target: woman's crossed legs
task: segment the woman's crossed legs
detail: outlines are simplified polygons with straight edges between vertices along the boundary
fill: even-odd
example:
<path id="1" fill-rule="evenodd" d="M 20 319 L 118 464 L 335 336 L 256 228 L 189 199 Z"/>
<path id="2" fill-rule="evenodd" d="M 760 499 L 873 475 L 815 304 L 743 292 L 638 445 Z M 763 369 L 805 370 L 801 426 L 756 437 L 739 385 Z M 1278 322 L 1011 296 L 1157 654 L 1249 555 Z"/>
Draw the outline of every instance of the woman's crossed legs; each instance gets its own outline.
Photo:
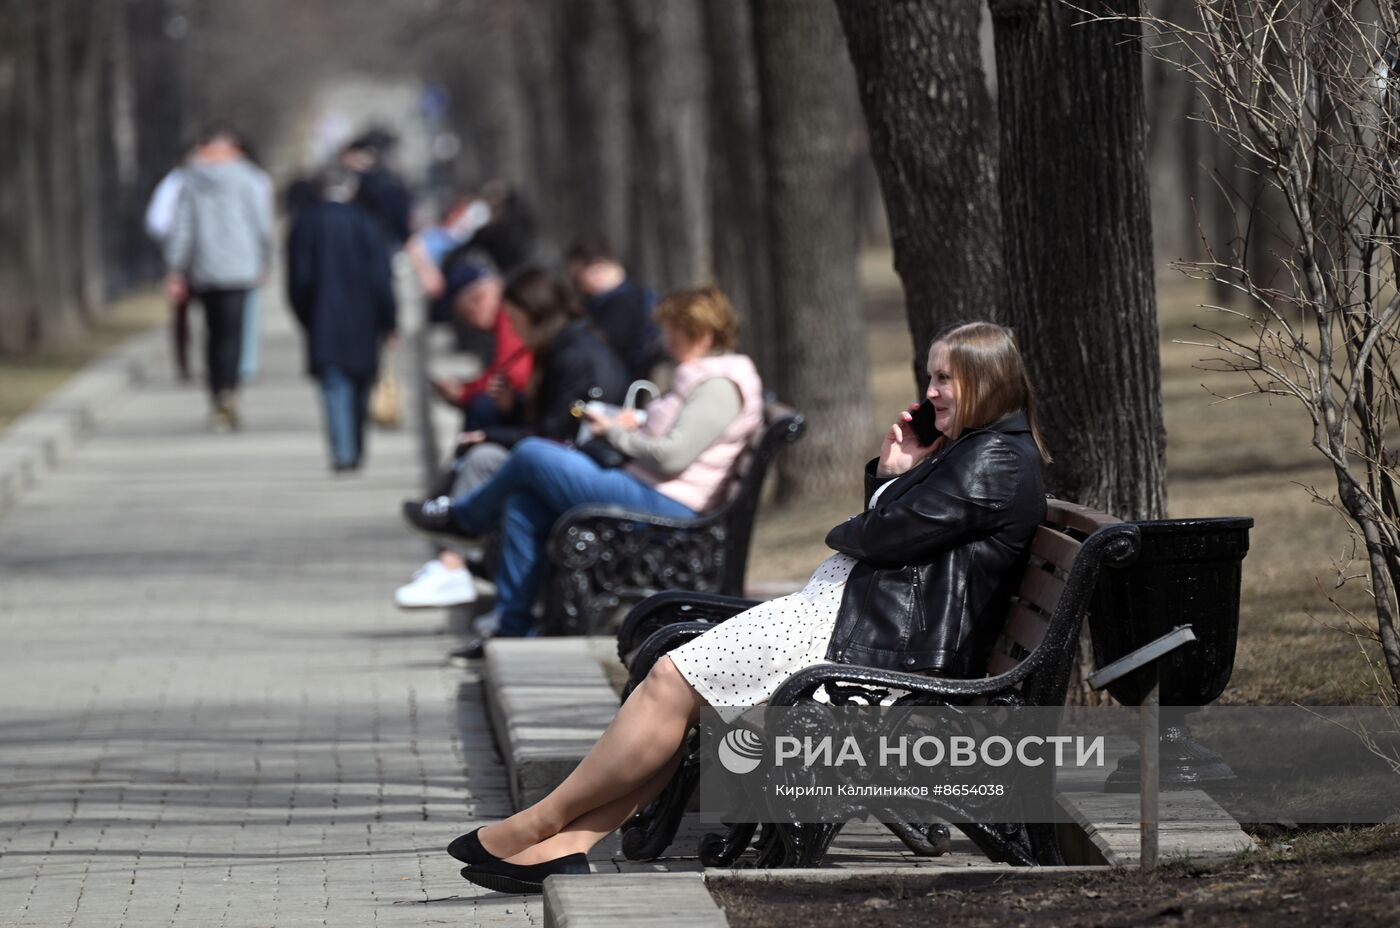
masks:
<path id="1" fill-rule="evenodd" d="M 705 703 L 668 658 L 663 656 L 621 707 L 611 724 L 572 773 L 544 799 L 499 823 L 483 828 L 478 836 L 486 850 L 515 864 L 530 865 L 576 853 L 587 853 L 597 842 L 620 826 L 661 792 L 679 764 L 682 742 Z"/>

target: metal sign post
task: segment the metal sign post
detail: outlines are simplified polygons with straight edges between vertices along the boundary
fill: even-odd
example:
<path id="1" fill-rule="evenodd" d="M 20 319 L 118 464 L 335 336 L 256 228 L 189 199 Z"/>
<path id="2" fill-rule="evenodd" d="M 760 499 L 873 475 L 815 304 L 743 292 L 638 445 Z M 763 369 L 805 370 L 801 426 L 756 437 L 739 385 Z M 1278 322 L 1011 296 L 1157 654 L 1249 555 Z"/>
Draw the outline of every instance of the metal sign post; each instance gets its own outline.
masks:
<path id="1" fill-rule="evenodd" d="M 1100 690 L 1119 678 L 1151 664 L 1152 683 L 1140 706 L 1140 867 L 1148 872 L 1156 867 L 1158 855 L 1159 800 L 1159 685 L 1156 662 L 1179 647 L 1197 640 L 1190 626 L 1185 624 L 1089 675 L 1088 682 L 1093 689 Z"/>

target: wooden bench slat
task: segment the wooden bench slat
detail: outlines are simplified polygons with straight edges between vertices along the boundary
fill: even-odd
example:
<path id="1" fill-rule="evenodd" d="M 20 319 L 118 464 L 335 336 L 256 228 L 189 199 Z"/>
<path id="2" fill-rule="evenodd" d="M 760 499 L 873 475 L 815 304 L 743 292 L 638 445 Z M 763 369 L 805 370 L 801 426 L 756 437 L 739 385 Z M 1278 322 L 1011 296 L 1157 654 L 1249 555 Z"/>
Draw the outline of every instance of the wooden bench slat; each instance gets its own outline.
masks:
<path id="1" fill-rule="evenodd" d="M 1040 644 L 1048 630 L 1048 617 L 1019 604 L 1012 606 L 1002 637 L 1028 651 L 1032 651 Z"/>
<path id="2" fill-rule="evenodd" d="M 1047 500 L 1047 512 L 1046 521 L 1055 525 L 1071 529 L 1088 536 L 1101 527 L 1119 523 L 1120 519 L 1082 505 L 1051 498 Z"/>
<path id="3" fill-rule="evenodd" d="M 1021 662 L 998 650 L 994 650 L 989 659 L 987 669 L 987 676 L 995 676 L 1008 671 Z"/>
<path id="4" fill-rule="evenodd" d="M 1040 525 L 1032 542 L 1031 553 L 1068 574 L 1072 564 L 1080 549 L 1080 542 L 1066 534 L 1045 525 Z"/>
<path id="5" fill-rule="evenodd" d="M 1052 573 L 1043 569 L 1032 567 L 1027 570 L 1016 596 L 1023 602 L 1031 603 L 1048 616 L 1053 614 L 1065 585 L 1063 581 Z"/>

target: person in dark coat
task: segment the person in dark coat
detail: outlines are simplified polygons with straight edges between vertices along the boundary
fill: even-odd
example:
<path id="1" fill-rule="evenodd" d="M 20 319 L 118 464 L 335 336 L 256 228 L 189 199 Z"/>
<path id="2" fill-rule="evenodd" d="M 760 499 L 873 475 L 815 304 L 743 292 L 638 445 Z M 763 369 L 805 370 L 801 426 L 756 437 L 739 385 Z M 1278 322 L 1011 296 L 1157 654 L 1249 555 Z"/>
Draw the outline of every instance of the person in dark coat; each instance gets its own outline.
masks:
<path id="1" fill-rule="evenodd" d="M 297 215 L 288 237 L 287 283 L 289 302 L 305 334 L 308 371 L 319 380 L 324 398 L 328 438 L 334 470 L 339 472 L 359 468 L 364 453 L 364 430 L 370 390 L 377 374 L 381 345 L 395 335 L 396 309 L 387 246 L 373 218 L 351 203 L 357 184 L 353 173 L 335 169 L 324 178 L 322 200 L 304 207 Z"/>
<path id="2" fill-rule="evenodd" d="M 624 363 L 631 379 L 650 379 L 655 366 L 666 360 L 659 329 L 651 317 L 657 299 L 656 292 L 637 286 L 630 280 L 623 265 L 605 245 L 598 241 L 581 240 L 569 248 L 566 258 L 568 271 L 575 287 L 584 300 L 584 307 L 607 343 Z"/>
<path id="3" fill-rule="evenodd" d="M 388 149 L 392 147 L 393 138 L 382 132 L 372 131 L 347 145 L 340 155 L 341 166 L 354 172 L 358 178 L 354 202 L 373 218 L 384 235 L 391 250 L 395 251 L 402 247 L 410 234 L 410 215 L 412 208 L 412 197 L 403 182 L 387 165 Z"/>

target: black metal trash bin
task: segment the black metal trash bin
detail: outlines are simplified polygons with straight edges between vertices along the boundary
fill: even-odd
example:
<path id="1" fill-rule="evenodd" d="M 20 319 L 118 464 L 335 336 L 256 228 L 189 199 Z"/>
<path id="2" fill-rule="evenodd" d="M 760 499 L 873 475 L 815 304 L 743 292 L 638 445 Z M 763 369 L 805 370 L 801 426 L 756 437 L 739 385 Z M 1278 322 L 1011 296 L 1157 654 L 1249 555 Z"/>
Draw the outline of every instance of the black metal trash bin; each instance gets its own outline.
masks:
<path id="1" fill-rule="evenodd" d="M 1140 551 L 1134 564 L 1101 575 L 1089 621 L 1096 664 L 1101 667 L 1182 625 L 1189 624 L 1198 639 L 1162 659 L 1158 664 L 1109 684 L 1110 694 L 1123 705 L 1139 705 L 1153 684 L 1152 674 L 1159 673 L 1163 739 L 1160 758 L 1163 789 L 1184 789 L 1235 777 L 1218 755 L 1191 740 L 1183 717 L 1189 712 L 1220 697 L 1232 674 L 1238 632 L 1242 562 L 1247 553 L 1253 520 L 1249 516 L 1139 521 Z M 1110 792 L 1138 790 L 1137 758 L 1135 754 L 1122 761 L 1105 786 Z"/>

